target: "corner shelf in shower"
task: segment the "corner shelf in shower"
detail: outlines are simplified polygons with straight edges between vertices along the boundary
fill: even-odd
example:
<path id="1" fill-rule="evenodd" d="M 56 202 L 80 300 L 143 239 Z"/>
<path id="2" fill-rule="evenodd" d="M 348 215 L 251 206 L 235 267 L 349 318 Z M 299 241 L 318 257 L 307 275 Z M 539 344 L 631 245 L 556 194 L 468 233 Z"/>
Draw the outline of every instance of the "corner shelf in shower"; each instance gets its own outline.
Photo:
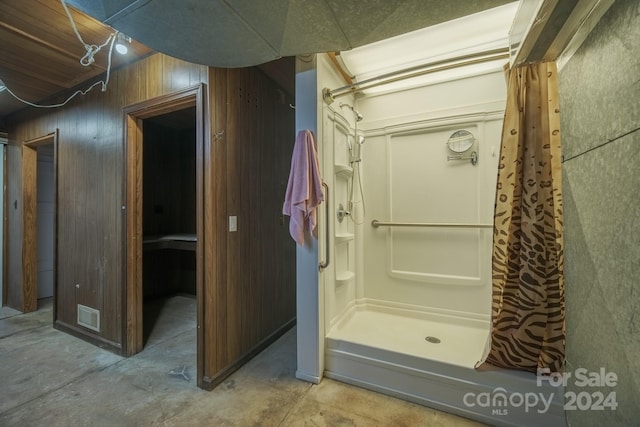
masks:
<path id="1" fill-rule="evenodd" d="M 354 279 L 355 275 L 354 272 L 350 271 L 343 271 L 336 274 L 336 276 L 335 285 L 338 286 L 346 284 L 350 282 Z"/>
<path id="2" fill-rule="evenodd" d="M 348 242 L 353 240 L 354 238 L 354 234 L 339 234 L 335 235 L 335 244 L 339 244 Z"/>
<path id="3" fill-rule="evenodd" d="M 347 165 L 343 164 L 335 164 L 334 167 L 334 174 L 338 177 L 340 177 L 346 179 L 350 178 L 353 174 L 353 168 Z"/>

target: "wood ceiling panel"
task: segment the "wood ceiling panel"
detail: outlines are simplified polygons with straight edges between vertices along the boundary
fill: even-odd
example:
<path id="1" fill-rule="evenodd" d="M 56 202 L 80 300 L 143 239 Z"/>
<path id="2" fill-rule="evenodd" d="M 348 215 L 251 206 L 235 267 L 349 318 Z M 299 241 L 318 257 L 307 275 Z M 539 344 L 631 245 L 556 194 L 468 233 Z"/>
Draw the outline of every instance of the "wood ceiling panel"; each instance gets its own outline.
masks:
<path id="1" fill-rule="evenodd" d="M 3 69 L 22 72 L 27 76 L 57 85 L 61 89 L 70 87 L 69 83 L 76 75 L 90 76 L 104 71 L 104 69 L 93 66 L 83 68 L 77 57 L 62 55 L 58 52 L 42 44 L 7 31 L 0 26 L 0 37 L 11 37 L 14 43 L 0 45 L 0 54 L 3 58 Z"/>
<path id="2" fill-rule="evenodd" d="M 2 69 L 2 81 L 17 95 L 27 100 L 34 99 L 43 99 L 55 93 L 60 92 L 63 88 L 55 84 L 49 83 L 42 79 L 26 76 L 23 72 L 7 69 Z"/>
<path id="3" fill-rule="evenodd" d="M 80 60 L 86 53 L 84 46 L 77 38 L 62 5 L 59 0 L 1 0 L 0 5 L 0 79 L 17 95 L 31 102 L 39 102 L 105 72 L 108 64 L 109 45 L 105 46 L 95 56 L 95 63 L 86 67 L 80 64 Z M 68 8 L 85 43 L 99 45 L 103 44 L 114 30 L 94 19 L 70 7 Z M 116 67 L 136 60 L 151 53 L 151 49 L 137 42 L 133 41 L 129 47 L 129 54 L 122 56 L 113 51 L 112 58 L 112 67 Z M 12 101 L 9 94 L 4 92 L 0 94 L 0 117 L 16 110 L 16 103 Z"/>

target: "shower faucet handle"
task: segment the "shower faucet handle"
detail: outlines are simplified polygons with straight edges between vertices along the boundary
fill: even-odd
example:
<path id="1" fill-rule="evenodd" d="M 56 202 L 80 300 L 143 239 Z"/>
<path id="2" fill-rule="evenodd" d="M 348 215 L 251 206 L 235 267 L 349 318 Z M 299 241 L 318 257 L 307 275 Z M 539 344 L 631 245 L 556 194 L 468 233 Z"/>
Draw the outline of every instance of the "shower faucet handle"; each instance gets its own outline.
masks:
<path id="1" fill-rule="evenodd" d="M 346 216 L 350 216 L 351 214 L 351 212 L 345 209 L 343 205 L 341 204 L 339 204 L 337 214 L 338 222 L 340 222 L 341 223 Z"/>

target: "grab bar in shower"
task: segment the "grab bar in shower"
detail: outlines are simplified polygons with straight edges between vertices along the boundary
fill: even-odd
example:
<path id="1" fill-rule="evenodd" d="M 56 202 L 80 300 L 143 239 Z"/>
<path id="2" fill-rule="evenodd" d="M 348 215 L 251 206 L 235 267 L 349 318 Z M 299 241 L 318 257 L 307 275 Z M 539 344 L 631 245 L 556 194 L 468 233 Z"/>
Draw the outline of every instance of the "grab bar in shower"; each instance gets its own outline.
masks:
<path id="1" fill-rule="evenodd" d="M 325 201 L 324 199 L 325 207 L 325 260 L 320 262 L 318 265 L 319 270 L 322 270 L 329 266 L 330 258 L 330 249 L 329 245 L 330 239 L 329 218 L 330 220 L 329 195 L 329 189 L 327 184 L 323 181 L 322 185 L 325 190 Z"/>
<path id="2" fill-rule="evenodd" d="M 371 223 L 372 227 L 376 228 L 385 226 L 398 227 L 424 227 L 447 228 L 493 228 L 493 224 L 476 224 L 454 223 L 424 223 L 384 222 L 374 219 Z"/>

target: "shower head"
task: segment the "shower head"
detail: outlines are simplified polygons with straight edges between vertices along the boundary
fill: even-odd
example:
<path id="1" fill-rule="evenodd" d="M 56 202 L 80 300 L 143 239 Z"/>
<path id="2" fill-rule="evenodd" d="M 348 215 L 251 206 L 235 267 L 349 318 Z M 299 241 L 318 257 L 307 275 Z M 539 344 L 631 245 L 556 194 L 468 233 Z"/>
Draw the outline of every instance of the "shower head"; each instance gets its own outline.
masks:
<path id="1" fill-rule="evenodd" d="M 351 105 L 345 103 L 341 103 L 338 105 L 342 108 L 346 107 L 350 109 L 351 109 L 354 114 L 357 123 L 358 122 L 362 120 L 363 120 L 363 115 L 359 112 Z"/>

